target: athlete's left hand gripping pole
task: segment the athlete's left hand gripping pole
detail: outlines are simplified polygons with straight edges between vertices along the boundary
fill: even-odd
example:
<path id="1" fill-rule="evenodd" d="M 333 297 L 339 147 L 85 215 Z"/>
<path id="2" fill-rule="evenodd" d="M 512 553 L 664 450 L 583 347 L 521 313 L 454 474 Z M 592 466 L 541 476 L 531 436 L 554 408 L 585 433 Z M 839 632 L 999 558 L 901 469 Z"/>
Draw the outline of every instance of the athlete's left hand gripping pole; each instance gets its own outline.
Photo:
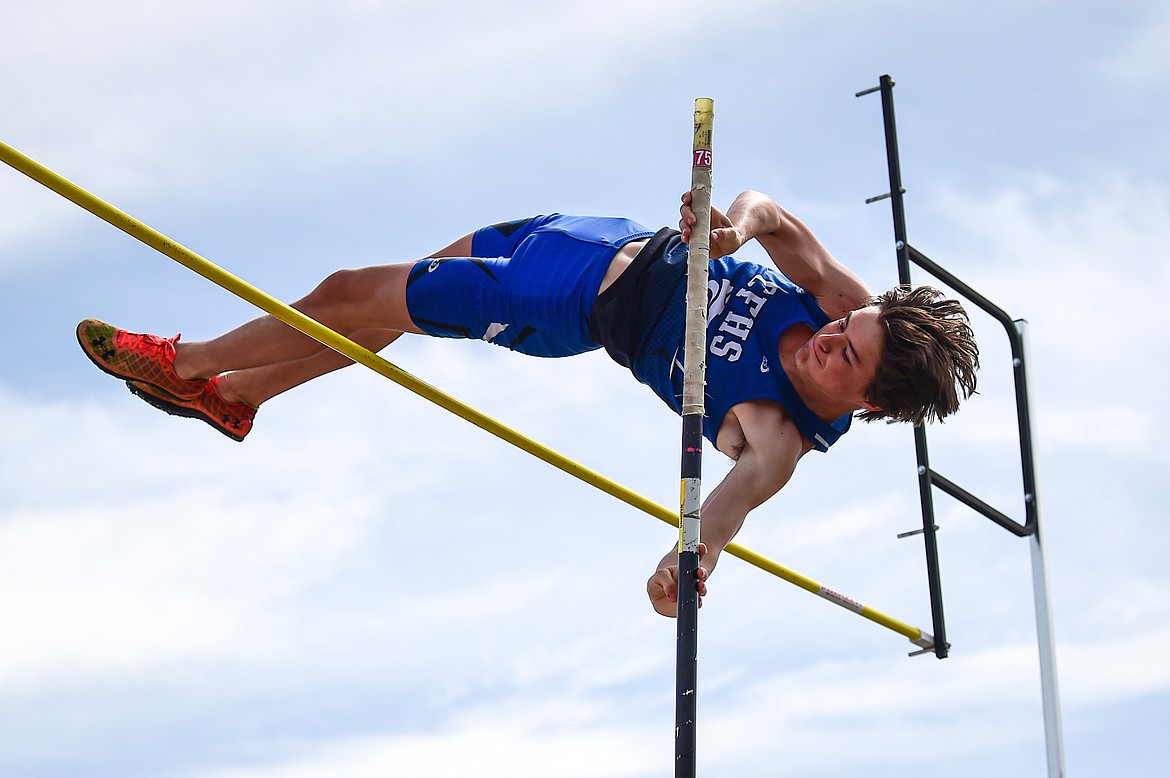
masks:
<path id="1" fill-rule="evenodd" d="M 681 492 L 677 616 L 676 715 L 676 778 L 693 778 L 696 773 L 696 729 L 697 641 L 702 448 L 703 444 L 708 270 L 711 217 L 713 101 L 707 97 L 695 100 L 691 203 L 696 220 L 690 235 L 687 271 L 681 466 Z"/>

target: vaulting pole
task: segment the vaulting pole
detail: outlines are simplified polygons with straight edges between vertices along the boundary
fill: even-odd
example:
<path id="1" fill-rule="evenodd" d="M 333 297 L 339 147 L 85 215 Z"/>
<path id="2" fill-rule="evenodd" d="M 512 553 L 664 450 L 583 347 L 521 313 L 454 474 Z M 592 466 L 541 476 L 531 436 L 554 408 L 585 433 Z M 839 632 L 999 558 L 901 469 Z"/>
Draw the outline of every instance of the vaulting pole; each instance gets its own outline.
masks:
<path id="1" fill-rule="evenodd" d="M 676 701 L 676 778 L 692 778 L 696 775 L 697 646 L 699 549 L 705 379 L 708 268 L 711 219 L 713 101 L 707 97 L 695 100 L 691 201 L 696 220 L 690 238 L 687 270 L 682 421 L 681 483 L 678 562 Z"/>

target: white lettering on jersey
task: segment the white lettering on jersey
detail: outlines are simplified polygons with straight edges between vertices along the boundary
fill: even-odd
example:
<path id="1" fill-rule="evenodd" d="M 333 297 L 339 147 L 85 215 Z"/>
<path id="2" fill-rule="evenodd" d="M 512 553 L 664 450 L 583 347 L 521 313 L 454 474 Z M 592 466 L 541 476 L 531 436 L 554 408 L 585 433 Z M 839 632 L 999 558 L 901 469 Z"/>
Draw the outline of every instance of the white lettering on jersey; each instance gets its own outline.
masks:
<path id="1" fill-rule="evenodd" d="M 736 297 L 746 300 L 748 305 L 748 311 L 753 318 L 757 316 L 764 303 L 766 302 L 766 298 L 760 296 L 747 289 L 741 289 L 736 293 Z"/>
<path id="2" fill-rule="evenodd" d="M 726 310 L 733 297 L 730 281 L 724 279 L 718 286 L 714 280 L 708 282 L 709 307 L 708 312 L 708 325 L 723 317 L 710 344 L 710 354 L 724 358 L 729 362 L 736 362 L 743 354 L 743 343 L 747 341 L 755 322 L 767 299 L 778 291 L 779 285 L 760 274 L 755 274 L 744 287 L 734 292 L 734 297 L 744 301 L 745 313 Z M 761 372 L 769 372 L 766 357 L 761 365 Z"/>
<path id="3" fill-rule="evenodd" d="M 747 284 L 748 287 L 758 283 L 762 288 L 763 293 L 769 297 L 774 295 L 779 288 L 778 284 L 760 274 L 756 274 Z"/>
<path id="4" fill-rule="evenodd" d="M 720 334 L 711 340 L 710 352 L 716 356 L 725 357 L 730 362 L 736 362 L 742 354 L 742 344 L 728 339 Z"/>
<path id="5" fill-rule="evenodd" d="M 729 312 L 717 330 L 737 337 L 741 340 L 746 340 L 754 323 L 754 318 L 741 315 L 733 312 Z"/>
<path id="6" fill-rule="evenodd" d="M 728 302 L 731 298 L 731 284 L 729 280 L 725 279 L 719 284 L 713 279 L 708 282 L 708 295 L 709 299 L 707 321 L 708 325 L 725 310 Z"/>

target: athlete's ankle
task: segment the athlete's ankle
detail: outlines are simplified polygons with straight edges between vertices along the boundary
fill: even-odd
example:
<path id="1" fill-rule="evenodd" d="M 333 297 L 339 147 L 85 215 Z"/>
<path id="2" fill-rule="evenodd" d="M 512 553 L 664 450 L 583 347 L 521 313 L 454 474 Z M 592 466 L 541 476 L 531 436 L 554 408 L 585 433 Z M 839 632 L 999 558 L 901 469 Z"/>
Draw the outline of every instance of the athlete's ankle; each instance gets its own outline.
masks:
<path id="1" fill-rule="evenodd" d="M 253 408 L 258 408 L 260 403 L 256 401 L 246 389 L 246 387 L 238 386 L 234 373 L 225 373 L 213 377 L 209 379 L 212 383 L 214 391 L 225 401 L 231 403 L 242 403 Z"/>
<path id="2" fill-rule="evenodd" d="M 172 362 L 172 367 L 179 377 L 189 380 L 208 380 L 221 373 L 221 369 L 210 362 L 205 355 L 206 351 L 202 342 L 186 343 L 175 343 L 175 356 Z"/>
<path id="3" fill-rule="evenodd" d="M 175 354 L 171 366 L 176 375 L 185 380 L 197 380 L 209 378 L 205 375 L 199 375 L 191 357 L 191 346 L 195 344 L 180 343 L 175 343 Z"/>

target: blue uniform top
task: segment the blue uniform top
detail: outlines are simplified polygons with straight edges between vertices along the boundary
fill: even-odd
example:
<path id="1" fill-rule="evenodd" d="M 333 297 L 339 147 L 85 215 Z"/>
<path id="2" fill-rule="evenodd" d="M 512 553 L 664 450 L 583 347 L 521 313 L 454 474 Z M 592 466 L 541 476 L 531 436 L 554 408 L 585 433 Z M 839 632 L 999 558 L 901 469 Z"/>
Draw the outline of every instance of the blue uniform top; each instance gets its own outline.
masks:
<path id="1" fill-rule="evenodd" d="M 787 377 L 780 362 L 778 345 L 781 333 L 794 324 L 807 323 L 815 332 L 830 321 L 813 297 L 774 269 L 729 257 L 710 261 L 704 436 L 713 443 L 727 413 L 734 405 L 751 400 L 771 400 L 781 405 L 803 435 L 810 440 L 817 451 L 826 451 L 849 427 L 852 414 L 845 414 L 828 424 L 807 407 Z M 677 412 L 681 413 L 683 372 L 682 355 L 685 284 L 676 289 L 666 309 L 679 315 L 664 315 L 647 335 L 646 348 L 641 349 L 629 369 Z M 667 261 L 685 261 L 686 245 L 677 242 L 665 251 Z"/>
<path id="2" fill-rule="evenodd" d="M 536 356 L 565 356 L 595 349 L 600 345 L 677 412 L 681 412 L 685 285 L 687 248 L 676 231 L 663 230 L 653 237 L 627 270 L 599 297 L 598 289 L 617 248 L 653 234 L 633 221 L 553 214 L 484 227 L 475 234 L 472 257 L 443 257 L 419 261 L 411 270 L 406 289 L 408 308 L 415 324 L 430 335 L 480 339 Z M 849 413 L 827 424 L 807 408 L 783 371 L 778 352 L 779 337 L 789 326 L 804 322 L 816 330 L 829 322 L 813 298 L 773 268 L 728 257 L 711 261 L 708 294 L 708 348 L 704 436 L 713 442 L 729 409 L 740 402 L 760 399 L 778 402 L 818 451 L 825 451 L 849 428 Z"/>

